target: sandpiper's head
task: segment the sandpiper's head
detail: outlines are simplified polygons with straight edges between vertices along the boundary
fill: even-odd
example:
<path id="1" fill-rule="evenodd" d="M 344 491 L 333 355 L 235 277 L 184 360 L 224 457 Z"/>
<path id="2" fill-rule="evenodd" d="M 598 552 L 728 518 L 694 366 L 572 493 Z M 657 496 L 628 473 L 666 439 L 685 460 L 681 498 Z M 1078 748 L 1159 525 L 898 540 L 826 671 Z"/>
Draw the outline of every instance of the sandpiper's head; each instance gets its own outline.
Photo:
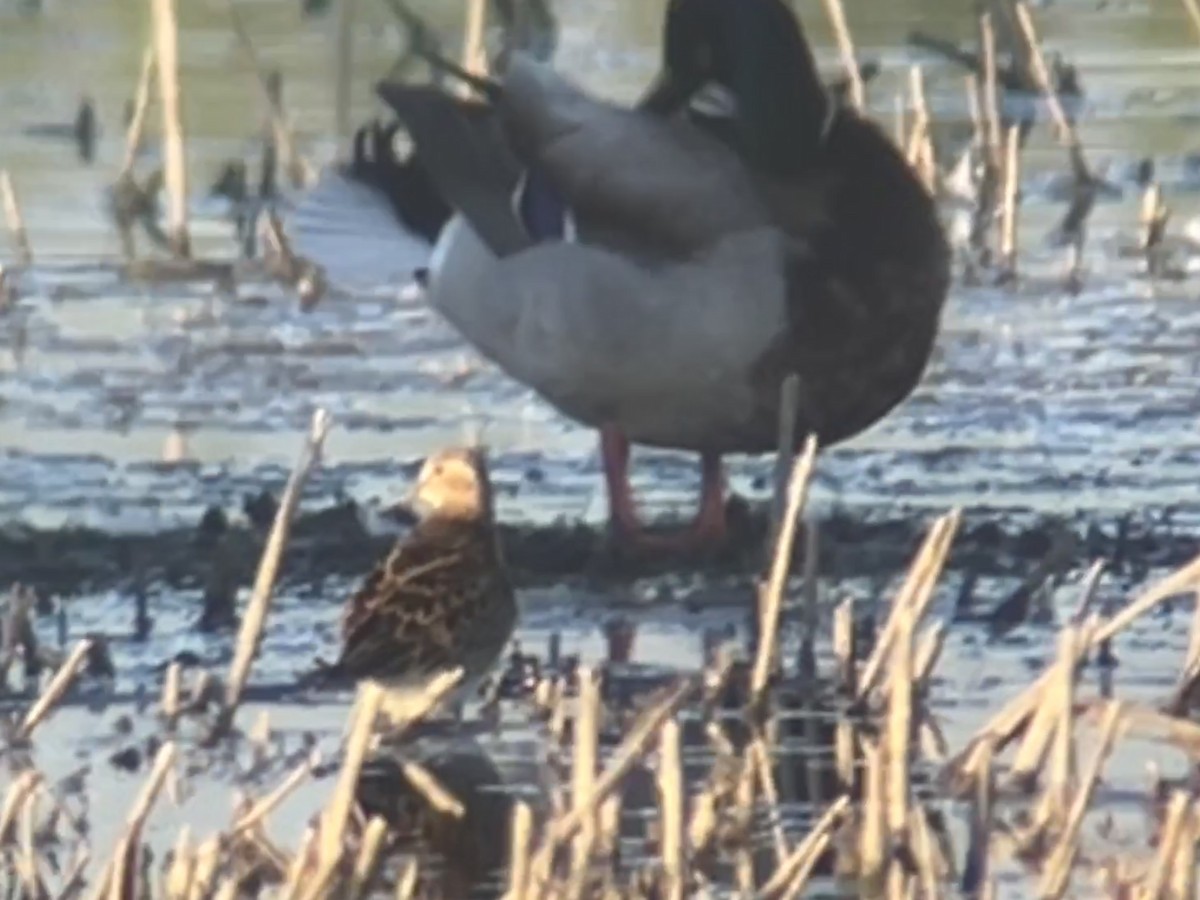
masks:
<path id="1" fill-rule="evenodd" d="M 442 450 L 430 456 L 422 466 L 408 503 L 421 519 L 436 518 L 467 520 L 487 520 L 492 516 L 492 498 L 485 451 L 477 446 Z"/>

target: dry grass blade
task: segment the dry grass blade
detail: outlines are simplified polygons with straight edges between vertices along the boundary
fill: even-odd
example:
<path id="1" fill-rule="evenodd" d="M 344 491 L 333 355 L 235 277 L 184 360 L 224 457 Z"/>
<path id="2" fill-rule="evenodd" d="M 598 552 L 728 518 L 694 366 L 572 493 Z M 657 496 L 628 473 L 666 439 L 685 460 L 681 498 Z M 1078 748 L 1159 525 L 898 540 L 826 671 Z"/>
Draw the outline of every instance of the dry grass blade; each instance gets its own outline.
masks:
<path id="1" fill-rule="evenodd" d="M 806 440 L 803 453 L 795 462 L 789 484 L 787 505 L 780 529 L 768 581 L 761 592 L 759 644 L 751 679 L 751 694 L 757 700 L 761 698 L 767 684 L 777 647 L 779 621 L 799 517 L 805 503 L 809 485 L 815 465 L 818 443 L 813 435 Z"/>
<path id="2" fill-rule="evenodd" d="M 314 414 L 310 433 L 300 458 L 288 481 L 260 562 L 250 601 L 240 628 L 234 658 L 231 664 L 224 705 L 209 740 L 216 741 L 227 732 L 242 696 L 270 609 L 274 590 L 293 519 L 298 508 L 303 486 L 313 468 L 318 464 L 331 421 L 325 410 L 320 409 Z"/>
<path id="3" fill-rule="evenodd" d="M 1142 896 L 1149 898 L 1158 898 L 1162 896 L 1178 850 L 1183 832 L 1187 830 L 1187 821 L 1191 812 L 1191 799 L 1184 791 L 1174 791 L 1168 805 L 1166 818 L 1151 871 L 1142 890 Z"/>
<path id="4" fill-rule="evenodd" d="M 485 33 L 487 14 L 487 4 L 482 0 L 466 0 L 466 23 L 462 56 L 462 65 L 467 72 L 476 76 L 486 76 L 489 68 L 486 52 Z M 461 87 L 465 97 L 471 93 L 470 86 L 464 83 Z"/>
<path id="5" fill-rule="evenodd" d="M 913 666 L 915 611 L 910 607 L 901 611 L 891 659 L 889 702 L 887 711 L 885 757 L 888 832 L 893 843 L 908 839 L 904 836 L 909 818 L 909 751 L 913 717 Z"/>
<path id="6" fill-rule="evenodd" d="M 590 795 L 594 787 L 598 765 L 600 720 L 602 705 L 599 680 L 595 671 L 589 667 L 584 667 L 579 674 L 578 714 L 575 721 L 574 752 L 572 767 L 572 803 L 578 803 Z M 573 869 L 578 872 L 586 867 L 594 846 L 596 835 L 596 823 L 593 817 L 586 820 L 575 842 L 573 850 Z"/>
<path id="7" fill-rule="evenodd" d="M 1197 34 L 1200 39 L 1200 4 L 1195 0 L 1181 0 L 1184 8 L 1193 27 Z"/>

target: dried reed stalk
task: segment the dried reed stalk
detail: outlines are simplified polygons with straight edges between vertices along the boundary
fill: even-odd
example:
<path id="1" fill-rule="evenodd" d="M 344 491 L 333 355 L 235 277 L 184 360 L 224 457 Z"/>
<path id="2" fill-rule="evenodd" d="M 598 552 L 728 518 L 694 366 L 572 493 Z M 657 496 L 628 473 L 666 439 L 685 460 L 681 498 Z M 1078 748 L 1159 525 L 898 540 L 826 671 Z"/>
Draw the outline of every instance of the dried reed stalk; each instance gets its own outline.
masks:
<path id="1" fill-rule="evenodd" d="M 1163 896 L 1168 878 L 1172 871 L 1174 858 L 1179 850 L 1181 838 L 1187 827 L 1192 810 L 1191 798 L 1184 791 L 1174 791 L 1168 804 L 1166 817 L 1152 867 L 1141 892 L 1141 896 L 1147 898 L 1158 898 Z"/>
<path id="2" fill-rule="evenodd" d="M 84 639 L 77 644 L 67 659 L 59 668 L 50 683 L 27 713 L 16 731 L 16 738 L 20 741 L 28 741 L 39 724 L 46 719 L 55 706 L 67 692 L 85 661 L 93 643 L 90 639 Z"/>
<path id="3" fill-rule="evenodd" d="M 92 895 L 93 900 L 107 896 L 111 900 L 122 900 L 135 895 L 134 886 L 139 870 L 138 860 L 145 823 L 164 785 L 177 754 L 176 744 L 168 741 L 158 750 L 153 767 L 126 820 L 126 828 Z"/>
<path id="4" fill-rule="evenodd" d="M 576 803 L 589 796 L 595 784 L 599 753 L 599 734 L 602 705 L 598 675 L 591 667 L 583 667 L 579 674 L 578 714 L 575 721 L 574 734 L 574 751 L 572 771 L 572 802 Z M 584 821 L 573 847 L 573 869 L 578 872 L 586 869 L 595 844 L 597 822 L 593 816 Z"/>
<path id="5" fill-rule="evenodd" d="M 913 607 L 901 610 L 891 656 L 889 680 L 890 688 L 886 724 L 886 743 L 884 751 L 887 828 L 892 842 L 908 841 L 904 834 L 909 818 L 909 751 L 913 717 L 913 661 L 915 624 Z"/>
<path id="6" fill-rule="evenodd" d="M 795 896 L 803 889 L 817 862 L 850 809 L 850 798 L 842 795 L 828 807 L 803 840 L 776 869 L 767 883 L 755 896 L 757 900 L 773 900 L 787 896 Z"/>
<path id="7" fill-rule="evenodd" d="M 850 31 L 845 16 L 841 0 L 824 0 L 825 9 L 836 39 L 841 59 L 849 84 L 849 97 L 853 108 L 857 111 L 862 111 L 865 105 L 865 89 Z"/>
<path id="8" fill-rule="evenodd" d="M 177 258 L 190 258 L 190 241 L 188 231 L 188 195 L 186 149 L 179 70 L 178 26 L 175 0 L 151 0 L 160 101 L 163 115 L 165 185 L 168 197 L 168 239 L 173 253 Z"/>
<path id="9" fill-rule="evenodd" d="M 995 32 L 990 12 L 984 12 L 980 17 L 980 43 L 984 69 L 983 96 L 983 110 L 985 130 L 987 140 L 985 146 L 988 158 L 992 165 L 998 168 L 1001 162 L 1000 156 L 1001 138 L 1001 121 L 999 113 L 999 97 Z"/>
<path id="10" fill-rule="evenodd" d="M 250 601 L 240 628 L 233 661 L 231 665 L 223 708 L 218 716 L 209 739 L 213 743 L 227 733 L 240 702 L 270 609 L 274 590 L 293 519 L 297 509 L 304 484 L 313 468 L 318 464 L 330 425 L 330 417 L 324 409 L 318 409 L 314 415 L 306 445 L 288 481 L 260 561 Z"/>
<path id="11" fill-rule="evenodd" d="M 664 723 L 674 715 L 693 692 L 695 685 L 690 679 L 685 679 L 667 692 L 658 703 L 642 713 L 616 750 L 588 796 L 574 799 L 570 809 L 560 814 L 549 824 L 531 867 L 531 880 L 527 889 L 537 893 L 549 880 L 552 862 L 558 847 L 572 839 L 587 820 L 595 817 L 596 811 L 643 754 Z"/>
<path id="12" fill-rule="evenodd" d="M 1109 640 L 1141 616 L 1172 597 L 1195 590 L 1200 584 L 1200 555 L 1190 562 L 1154 584 L 1110 619 L 1101 623 L 1077 649 L 1081 657 L 1105 641 Z M 971 759 L 977 742 L 989 735 L 999 748 L 1005 746 L 1025 725 L 1040 701 L 1053 673 L 1048 672 L 1010 701 L 981 728 L 966 750 L 950 763 L 950 768 L 967 777 L 972 777 L 977 770 Z"/>
<path id="13" fill-rule="evenodd" d="M 804 535 L 805 550 L 802 573 L 803 584 L 802 601 L 803 630 L 801 636 L 801 644 L 799 673 L 802 678 L 813 680 L 817 677 L 815 646 L 819 625 L 819 582 L 820 532 L 817 518 L 810 518 L 805 522 Z"/>
<path id="14" fill-rule="evenodd" d="M 410 786 L 423 797 L 430 808 L 443 815 L 461 820 L 466 814 L 466 807 L 454 794 L 443 785 L 439 779 L 423 765 L 416 761 L 407 759 L 402 762 L 402 771 Z"/>
<path id="15" fill-rule="evenodd" d="M 359 690 L 350 732 L 334 792 L 321 816 L 320 829 L 320 840 L 317 850 L 318 869 L 303 897 L 310 900 L 323 896 L 333 883 L 346 846 L 346 830 L 354 803 L 355 791 L 383 698 L 383 690 L 372 682 L 366 682 Z"/>
<path id="16" fill-rule="evenodd" d="M 769 538 L 765 553 L 765 561 L 770 564 L 785 511 L 788 480 L 791 472 L 797 444 L 798 412 L 800 397 L 800 379 L 794 372 L 786 377 L 780 389 L 780 412 L 777 437 L 777 448 L 773 476 L 773 490 Z"/>
<path id="17" fill-rule="evenodd" d="M 1018 237 L 1018 203 L 1020 180 L 1020 143 L 1019 128 L 1014 125 L 1008 130 L 1005 148 L 1004 185 L 1002 209 L 1001 258 L 1005 267 L 1010 275 L 1016 274 L 1017 265 Z"/>
<path id="18" fill-rule="evenodd" d="M 379 817 L 372 817 L 365 828 L 347 890 L 347 900 L 365 900 L 374 888 L 382 860 L 381 855 L 388 828 L 387 823 Z"/>
<path id="19" fill-rule="evenodd" d="M 133 113 L 126 132 L 125 154 L 117 180 L 131 177 L 142 142 L 149 105 L 151 85 L 155 69 L 155 53 L 153 45 L 145 47 L 135 97 Z"/>
<path id="20" fill-rule="evenodd" d="M 321 762 L 320 753 L 313 753 L 290 772 L 286 779 L 273 790 L 240 815 L 231 831 L 231 836 L 235 836 L 256 826 L 281 805 L 283 801 L 311 777 L 312 773 Z"/>
<path id="21" fill-rule="evenodd" d="M 755 704 L 763 698 L 777 647 L 779 621 L 799 517 L 805 502 L 816 459 L 817 443 L 815 436 L 810 436 L 806 441 L 802 455 L 795 462 L 789 484 L 787 505 L 776 544 L 775 553 L 767 583 L 759 592 L 759 642 L 751 680 L 751 694 Z"/>
<path id="22" fill-rule="evenodd" d="M 485 33 L 487 13 L 487 5 L 485 0 L 466 0 L 466 18 L 462 56 L 462 67 L 470 74 L 476 76 L 486 76 L 489 68 L 485 43 Z M 472 88 L 465 82 L 459 87 L 465 97 L 470 95 Z"/>
<path id="23" fill-rule="evenodd" d="M 0 170 L 0 194 L 3 202 L 7 226 L 11 234 L 18 253 L 18 259 L 22 265 L 32 264 L 33 256 L 19 201 L 15 191 L 11 177 L 7 170 Z"/>
<path id="24" fill-rule="evenodd" d="M 860 701 L 865 700 L 882 674 L 891 654 L 900 624 L 900 616 L 910 607 L 915 611 L 914 622 L 919 622 L 932 596 L 932 589 L 939 577 L 962 515 L 956 510 L 939 518 L 932 526 L 911 566 L 904 582 L 892 605 L 888 620 L 878 636 L 871 656 L 860 673 L 857 696 Z"/>
<path id="25" fill-rule="evenodd" d="M 1040 885 L 1040 896 L 1049 900 L 1058 900 L 1066 891 L 1079 843 L 1079 832 L 1097 780 L 1114 743 L 1121 717 L 1121 705 L 1113 702 L 1107 709 L 1101 729 L 1101 738 L 1068 813 L 1063 831 L 1046 865 Z"/>
<path id="26" fill-rule="evenodd" d="M 859 877 L 864 884 L 878 890 L 885 884 L 888 864 L 887 841 L 886 771 L 882 749 L 864 738 L 862 745 L 865 772 L 863 797 L 859 812 L 861 819 L 859 830 Z"/>
<path id="27" fill-rule="evenodd" d="M 533 830 L 533 812 L 527 803 L 520 801 L 514 805 L 513 814 L 509 876 L 509 885 L 508 900 L 525 900 L 530 877 L 532 860 L 531 853 Z"/>
<path id="28" fill-rule="evenodd" d="M 992 827 L 992 813 L 994 797 L 994 784 L 992 763 L 994 746 L 990 740 L 985 740 L 980 743 L 977 757 L 980 774 L 977 780 L 971 811 L 968 845 L 960 883 L 961 893 L 968 898 L 978 897 L 983 893 L 988 882 L 989 844 Z"/>
<path id="29" fill-rule="evenodd" d="M 663 725 L 660 736 L 658 776 L 661 844 L 664 889 L 662 895 L 667 900 L 683 900 L 687 882 L 685 870 L 685 788 L 682 761 L 680 726 L 673 718 Z"/>
<path id="30" fill-rule="evenodd" d="M 1197 4 L 1197 0 L 1182 0 L 1183 6 L 1193 27 L 1197 33 L 1197 37 L 1200 37 L 1200 5 Z"/>

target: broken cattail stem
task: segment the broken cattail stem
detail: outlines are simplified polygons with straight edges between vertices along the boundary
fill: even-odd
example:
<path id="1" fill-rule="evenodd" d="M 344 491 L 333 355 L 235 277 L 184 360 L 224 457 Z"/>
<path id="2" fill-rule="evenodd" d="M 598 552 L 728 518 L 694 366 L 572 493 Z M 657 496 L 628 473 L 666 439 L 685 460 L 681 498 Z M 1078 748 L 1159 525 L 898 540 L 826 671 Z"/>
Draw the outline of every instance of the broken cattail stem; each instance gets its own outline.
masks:
<path id="1" fill-rule="evenodd" d="M 388 831 L 387 823 L 379 817 L 372 817 L 368 823 L 363 835 L 354 867 L 350 877 L 350 882 L 347 894 L 348 900 L 366 900 L 374 886 L 382 860 L 381 853 Z"/>
<path id="2" fill-rule="evenodd" d="M 759 592 L 759 643 L 751 680 L 751 693 L 756 703 L 763 696 L 777 648 L 779 621 L 799 517 L 805 502 L 816 459 L 817 443 L 815 436 L 809 436 L 800 459 L 796 459 L 789 484 L 787 507 L 780 529 L 768 582 Z"/>
<path id="3" fill-rule="evenodd" d="M 177 662 L 173 662 L 168 667 L 164 679 L 162 699 L 162 714 L 168 729 L 174 729 L 181 711 L 181 665 Z"/>
<path id="4" fill-rule="evenodd" d="M 849 84 L 849 96 L 853 110 L 862 111 L 865 105 L 865 90 L 849 28 L 847 24 L 841 0 L 824 0 L 825 9 L 836 38 L 842 62 Z"/>
<path id="5" fill-rule="evenodd" d="M 1193 591 L 1200 585 L 1200 555 L 1190 562 L 1154 584 L 1110 619 L 1102 622 L 1077 649 L 1080 656 L 1089 652 L 1104 641 L 1108 641 L 1138 618 L 1172 597 Z M 997 747 L 1004 747 L 1025 724 L 1042 699 L 1053 673 L 1045 673 L 1033 684 L 1003 707 L 978 733 L 975 741 L 950 765 L 970 777 L 977 771 L 972 760 L 978 741 L 989 735 L 993 737 Z"/>
<path id="6" fill-rule="evenodd" d="M 590 795 L 594 786 L 598 764 L 600 720 L 602 705 L 598 675 L 591 667 L 583 667 L 579 674 L 578 715 L 575 722 L 572 779 L 572 803 L 577 804 Z M 594 816 L 586 819 L 575 842 L 573 852 L 574 866 L 577 871 L 586 867 L 594 846 L 596 835 L 596 822 Z"/>
<path id="7" fill-rule="evenodd" d="M 1009 130 L 1007 135 L 1004 172 L 1005 176 L 1002 212 L 1001 258 L 1010 275 L 1015 275 L 1017 266 L 1018 197 L 1020 177 L 1020 161 L 1019 128 L 1014 125 Z"/>
<path id="8" fill-rule="evenodd" d="M 987 140 L 985 146 L 988 159 L 998 168 L 1000 164 L 1001 135 L 995 31 L 990 13 L 984 12 L 980 18 L 980 44 L 983 57 L 984 75 L 983 114 Z"/>
<path id="9" fill-rule="evenodd" d="M 684 779 L 682 765 L 681 736 L 679 724 L 673 719 L 666 722 L 661 730 L 660 741 L 658 776 L 660 816 L 661 852 L 665 886 L 663 896 L 668 900 L 683 900 L 687 881 L 684 870 L 685 861 L 684 848 Z"/>
<path id="10" fill-rule="evenodd" d="M 544 839 L 533 863 L 531 876 L 536 884 L 544 883 L 548 879 L 555 852 L 561 844 L 573 838 L 588 819 L 595 816 L 596 811 L 645 751 L 645 749 L 664 723 L 674 715 L 693 692 L 695 685 L 689 680 L 684 680 L 666 693 L 660 702 L 643 712 L 611 757 L 608 765 L 597 780 L 589 796 L 574 802 L 569 810 L 559 816 L 547 827 Z"/>
<path id="11" fill-rule="evenodd" d="M 485 35 L 487 12 L 487 4 L 482 0 L 466 0 L 467 6 L 462 57 L 463 68 L 472 75 L 483 77 L 488 74 L 488 63 L 485 42 Z M 461 89 L 465 95 L 469 95 L 472 89 L 464 82 Z"/>
<path id="12" fill-rule="evenodd" d="M 376 684 L 369 682 L 359 689 L 357 707 L 334 793 L 322 815 L 318 853 L 319 873 L 313 884 L 314 889 L 328 880 L 341 859 L 345 845 L 345 833 L 354 802 L 355 790 L 383 697 L 382 690 Z M 305 896 L 314 897 L 321 895 L 310 890 Z"/>
<path id="13" fill-rule="evenodd" d="M 31 247 L 21 210 L 20 204 L 15 191 L 10 174 L 7 170 L 0 170 L 0 193 L 2 197 L 7 225 L 17 250 L 19 261 L 24 265 L 29 265 L 33 259 Z"/>
<path id="14" fill-rule="evenodd" d="M 290 773 L 285 780 L 270 793 L 260 799 L 248 810 L 238 818 L 231 831 L 234 836 L 253 827 L 261 822 L 310 777 L 321 761 L 320 755 L 315 753 L 307 758 Z"/>
<path id="15" fill-rule="evenodd" d="M 354 12 L 355 0 L 338 0 L 335 76 L 335 133 L 340 141 L 349 134 L 352 108 L 351 88 L 352 74 Z"/>
<path id="16" fill-rule="evenodd" d="M 176 745 L 171 741 L 161 747 L 155 759 L 154 765 L 126 820 L 126 828 L 113 855 L 109 860 L 92 896 L 94 900 L 98 900 L 106 895 L 113 900 L 130 896 L 129 890 L 133 885 L 137 872 L 136 864 L 145 823 L 164 785 L 177 753 Z"/>
<path id="17" fill-rule="evenodd" d="M 841 796 L 829 806 L 804 839 L 778 867 L 768 882 L 756 896 L 756 900 L 772 900 L 786 896 L 795 896 L 803 887 L 832 836 L 838 829 L 850 806 L 849 796 Z"/>
<path id="18" fill-rule="evenodd" d="M 890 838 L 894 843 L 904 835 L 909 818 L 909 751 L 913 717 L 913 662 L 915 625 L 913 608 L 902 610 L 891 656 L 889 684 L 890 688 L 884 754 L 886 769 L 887 819 Z"/>
<path id="19" fill-rule="evenodd" d="M 904 583 L 893 602 L 887 623 L 878 636 L 871 656 L 862 670 L 858 686 L 858 698 L 862 701 L 875 686 L 876 682 L 884 673 L 884 666 L 890 656 L 899 625 L 899 615 L 911 605 L 918 611 L 914 621 L 919 622 L 932 595 L 932 588 L 940 574 L 961 520 L 961 512 L 954 510 L 935 521 L 909 570 Z"/>
<path id="20" fill-rule="evenodd" d="M 17 731 L 17 737 L 21 740 L 28 740 L 36 728 L 49 714 L 71 686 L 78 672 L 82 667 L 92 646 L 92 640 L 85 639 L 77 644 L 68 658 L 60 667 L 50 683 L 27 713 Z"/>
<path id="21" fill-rule="evenodd" d="M 1057 678 L 1056 701 L 1053 706 L 1057 708 L 1057 725 L 1054 738 L 1049 782 L 1046 789 L 1048 808 L 1056 814 L 1066 810 L 1072 786 L 1073 774 L 1074 691 L 1076 675 L 1075 660 L 1080 657 L 1077 650 L 1080 635 L 1077 628 L 1068 626 L 1061 632 Z"/>
<path id="22" fill-rule="evenodd" d="M 133 114 L 128 124 L 126 135 L 125 154 L 118 180 L 131 176 L 142 142 L 149 105 L 151 84 L 155 68 L 155 55 L 154 48 L 151 44 L 144 51 L 134 102 Z"/>
<path id="23" fill-rule="evenodd" d="M 179 258 L 190 258 L 190 241 L 188 231 L 188 196 L 186 150 L 181 97 L 177 15 L 175 0 L 151 0 L 159 86 L 159 94 L 163 117 L 165 184 L 168 197 L 168 236 L 172 252 Z"/>
<path id="24" fill-rule="evenodd" d="M 1057 130 L 1060 142 L 1082 158 L 1082 149 L 1076 132 L 1068 120 L 1052 81 L 1041 47 L 1031 14 L 1024 0 L 1016 0 L 1013 6 L 1017 21 L 1029 51 L 1030 69 L 1049 108 Z"/>
<path id="25" fill-rule="evenodd" d="M 1194 29 L 1197 33 L 1197 37 L 1200 38 L 1200 4 L 1195 0 L 1182 0 L 1183 6 Z"/>
<path id="26" fill-rule="evenodd" d="M 820 552 L 819 525 L 816 517 L 811 517 L 805 522 L 804 535 L 805 552 L 803 566 L 803 591 L 802 595 L 803 613 L 803 629 L 801 637 L 800 661 L 799 672 L 802 678 L 813 680 L 817 677 L 815 646 L 819 624 L 819 556 Z"/>
<path id="27" fill-rule="evenodd" d="M 260 562 L 249 604 L 242 622 L 227 685 L 224 706 L 213 729 L 212 741 L 227 732 L 242 696 L 270 609 L 275 585 L 290 531 L 292 520 L 298 507 L 303 486 L 313 468 L 318 464 L 330 424 L 330 417 L 324 409 L 318 409 L 314 416 L 306 444 L 286 487 Z"/>
<path id="28" fill-rule="evenodd" d="M 976 785 L 970 820 L 969 841 L 960 882 L 961 893 L 965 897 L 979 897 L 984 891 L 988 880 L 989 844 L 992 827 L 992 815 L 994 787 L 992 763 L 994 747 L 988 739 L 979 745 L 977 757 L 980 774 Z"/>
<path id="29" fill-rule="evenodd" d="M 1165 823 L 1163 827 L 1153 865 L 1141 893 L 1142 898 L 1158 898 L 1163 896 L 1168 877 L 1171 873 L 1174 858 L 1179 848 L 1182 833 L 1186 830 L 1187 821 L 1191 812 L 1191 800 L 1185 791 L 1174 791 L 1167 807 Z M 1186 896 L 1167 894 L 1166 896 Z"/>
<path id="30" fill-rule="evenodd" d="M 461 801 L 438 780 L 435 775 L 424 766 L 414 760 L 405 760 L 402 765 L 402 771 L 410 786 L 423 797 L 429 807 L 441 814 L 460 820 L 466 815 L 466 809 Z"/>
<path id="31" fill-rule="evenodd" d="M 513 813 L 509 875 L 509 885 L 508 900 L 526 900 L 526 890 L 529 880 L 531 861 L 531 850 L 533 831 L 533 813 L 527 802 L 519 801 L 514 806 Z"/>
<path id="32" fill-rule="evenodd" d="M 859 830 L 859 877 L 863 884 L 879 889 L 884 885 L 888 860 L 886 849 L 888 844 L 886 794 L 886 772 L 881 748 L 864 739 L 862 747 L 865 773 L 863 798 L 859 814 L 862 819 Z"/>
<path id="33" fill-rule="evenodd" d="M 1047 862 L 1040 887 L 1040 896 L 1049 900 L 1058 900 L 1066 890 L 1072 866 L 1079 848 L 1079 833 L 1083 818 L 1102 768 L 1110 753 L 1120 724 L 1122 709 L 1120 703 L 1112 703 L 1107 708 L 1101 730 L 1101 738 L 1070 809 L 1065 826 L 1056 845 Z"/>
<path id="34" fill-rule="evenodd" d="M 779 530 L 786 507 L 787 487 L 797 444 L 798 411 L 800 398 L 800 378 L 794 373 L 786 377 L 780 389 L 780 413 L 777 438 L 777 449 L 774 469 L 771 520 L 768 545 L 765 549 L 765 562 L 769 565 L 776 546 Z"/>

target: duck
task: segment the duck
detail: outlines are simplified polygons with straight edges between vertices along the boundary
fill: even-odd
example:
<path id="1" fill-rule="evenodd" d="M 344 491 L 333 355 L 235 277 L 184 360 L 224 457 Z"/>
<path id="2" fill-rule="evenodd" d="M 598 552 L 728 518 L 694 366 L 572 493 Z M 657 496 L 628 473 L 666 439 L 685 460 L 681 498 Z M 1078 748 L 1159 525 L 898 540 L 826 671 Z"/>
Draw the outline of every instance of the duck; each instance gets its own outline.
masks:
<path id="1" fill-rule="evenodd" d="M 596 98 L 545 63 L 514 52 L 496 80 L 474 83 L 482 96 L 473 106 L 438 88 L 381 81 L 376 90 L 404 127 L 437 190 L 455 211 L 434 246 L 424 281 L 425 299 L 476 350 L 567 417 L 599 431 L 611 529 L 625 547 L 711 551 L 727 537 L 723 456 L 775 451 L 783 381 L 798 376 L 797 437 L 815 436 L 823 448 L 848 439 L 879 421 L 914 390 L 932 354 L 950 281 L 950 253 L 934 201 L 887 134 L 865 116 L 833 100 L 822 81 L 800 21 L 781 0 L 671 0 L 665 13 L 661 70 L 635 107 Z M 693 522 L 669 536 L 654 535 L 641 520 L 627 477 L 631 444 L 697 452 L 701 462 L 700 500 Z"/>
<path id="2" fill-rule="evenodd" d="M 417 522 L 413 529 L 401 538 L 348 599 L 342 612 L 340 657 L 332 664 L 321 664 L 301 682 L 319 687 L 347 680 L 375 682 L 385 691 L 387 709 L 395 716 L 404 716 L 433 680 L 460 667 L 463 675 L 447 703 L 473 696 L 499 659 L 516 626 L 517 610 L 513 588 L 498 538 L 485 449 L 473 446 L 449 448 L 435 453 L 423 463 L 407 503 Z"/>

